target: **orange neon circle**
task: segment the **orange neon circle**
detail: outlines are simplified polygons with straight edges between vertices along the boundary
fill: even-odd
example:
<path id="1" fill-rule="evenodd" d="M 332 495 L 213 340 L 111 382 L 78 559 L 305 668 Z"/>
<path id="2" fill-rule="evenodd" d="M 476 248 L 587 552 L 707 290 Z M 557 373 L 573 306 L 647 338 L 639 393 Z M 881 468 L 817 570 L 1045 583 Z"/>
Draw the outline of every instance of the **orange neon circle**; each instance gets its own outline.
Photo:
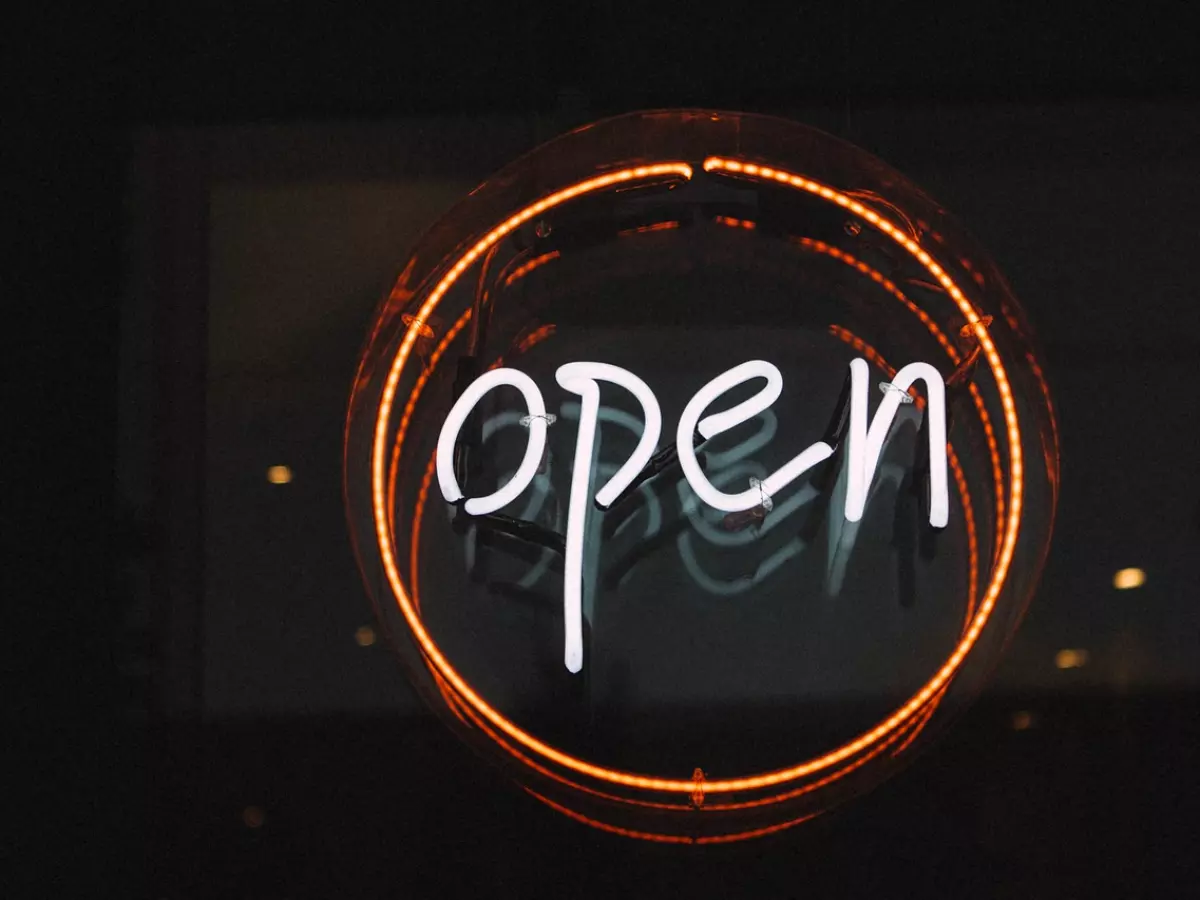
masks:
<path id="1" fill-rule="evenodd" d="M 758 775 L 703 782 L 706 793 L 749 791 L 783 784 L 837 764 L 880 740 L 920 711 L 947 687 L 985 627 L 1007 577 L 1020 527 L 1023 495 L 1023 460 L 1020 431 L 1012 390 L 1000 356 L 977 311 L 941 266 L 900 228 L 848 195 L 813 180 L 777 169 L 720 157 L 708 157 L 703 164 L 704 171 L 723 172 L 780 183 L 825 199 L 856 214 L 901 246 L 941 284 L 972 327 L 990 367 L 1000 395 L 1009 445 L 1011 481 L 1002 541 L 990 581 L 973 620 L 953 651 L 930 681 L 882 723 L 839 748 L 800 765 Z M 400 610 L 426 658 L 443 682 L 496 728 L 526 748 L 563 767 L 599 780 L 644 790 L 692 794 L 696 781 L 646 776 L 598 766 L 565 753 L 528 734 L 486 703 L 450 664 L 426 630 L 402 583 L 394 556 L 390 520 L 385 501 L 385 464 L 387 433 L 400 377 L 419 334 L 410 324 L 392 361 L 379 403 L 372 452 L 372 503 L 378 545 L 384 570 Z M 693 171 L 687 163 L 675 161 L 623 169 L 587 179 L 546 196 L 515 214 L 485 235 L 444 274 L 417 312 L 416 320 L 425 321 L 461 274 L 501 239 L 532 218 L 571 199 L 617 184 L 666 175 L 690 180 Z M 399 422 L 394 447 L 398 454 L 415 405 L 409 402 Z"/>
<path id="2" fill-rule="evenodd" d="M 462 700 L 431 666 L 426 663 L 448 708 L 462 723 L 477 727 L 519 763 L 556 782 L 604 800 L 637 807 L 681 811 L 698 808 L 692 803 L 665 803 L 621 797 L 574 782 L 530 759 L 499 736 Z M 900 738 L 904 739 L 890 754 L 897 757 L 909 747 L 925 728 L 946 693 L 944 687 L 923 709 L 913 723 L 902 726 L 869 752 L 815 782 L 781 794 L 738 803 L 715 803 L 700 807 L 709 811 L 728 811 L 763 806 L 783 802 L 824 787 L 866 764 Z M 816 240 L 796 238 L 798 245 L 832 257 L 855 268 L 884 287 L 918 317 L 939 342 L 953 363 L 958 364 L 960 357 L 935 322 L 879 272 L 849 254 Z M 977 596 L 978 549 L 972 501 L 965 477 L 952 445 L 948 445 L 948 460 L 961 497 L 968 542 L 968 599 L 962 632 L 970 627 Z M 413 607 L 419 612 L 419 541 L 424 509 L 435 468 L 435 457 L 431 453 L 414 506 L 410 547 L 411 591 Z M 409 396 L 408 406 L 414 406 L 442 355 L 472 316 L 468 308 L 441 339 Z M 876 349 L 845 328 L 831 324 L 830 331 L 842 341 L 849 344 L 882 369 L 891 379 L 897 372 Z M 388 473 L 388 511 L 393 512 L 399 453 L 395 447 Z M 980 418 L 990 435 L 990 422 L 977 386 L 970 384 Z M 987 443 L 994 473 L 1000 478 L 998 451 L 993 438 Z M 734 835 L 723 835 L 723 840 L 739 840 L 759 834 L 757 830 Z M 551 334 L 555 326 L 542 326 L 534 334 Z M 643 832 L 617 831 L 632 837 L 643 837 Z M 923 407 L 924 399 L 918 396 L 915 403 Z M 529 792 L 540 800 L 545 800 L 539 793 Z M 527 270 L 528 263 L 515 271 Z"/>

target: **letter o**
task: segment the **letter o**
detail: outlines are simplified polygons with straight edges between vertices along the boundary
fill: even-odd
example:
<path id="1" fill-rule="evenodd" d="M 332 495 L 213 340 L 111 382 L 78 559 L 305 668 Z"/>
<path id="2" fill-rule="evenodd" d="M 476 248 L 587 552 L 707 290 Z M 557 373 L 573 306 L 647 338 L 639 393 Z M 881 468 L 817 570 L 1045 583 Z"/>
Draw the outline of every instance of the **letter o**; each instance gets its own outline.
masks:
<path id="1" fill-rule="evenodd" d="M 487 392 L 501 386 L 513 386 L 522 393 L 531 418 L 529 425 L 529 438 L 522 462 L 509 482 L 493 493 L 483 497 L 467 499 L 463 507 L 469 515 L 478 516 L 494 512 L 512 502 L 532 482 L 544 452 L 547 432 L 546 409 L 541 392 L 529 376 L 512 368 L 498 368 L 485 373 L 469 385 L 452 407 L 440 431 L 436 452 L 436 467 L 439 486 L 444 498 L 451 503 L 458 502 L 464 496 L 454 474 L 454 447 L 466 418 Z"/>

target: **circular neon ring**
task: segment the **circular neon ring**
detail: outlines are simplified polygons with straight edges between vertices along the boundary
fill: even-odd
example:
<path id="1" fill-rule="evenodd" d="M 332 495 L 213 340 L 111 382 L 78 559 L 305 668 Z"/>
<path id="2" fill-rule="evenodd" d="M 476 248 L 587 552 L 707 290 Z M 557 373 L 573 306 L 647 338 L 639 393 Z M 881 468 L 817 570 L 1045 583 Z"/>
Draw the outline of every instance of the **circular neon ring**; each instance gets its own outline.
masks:
<path id="1" fill-rule="evenodd" d="M 860 757 L 814 782 L 781 794 L 740 803 L 711 803 L 701 808 L 714 812 L 758 807 L 786 801 L 818 789 L 849 774 L 902 738 L 902 743 L 891 752 L 897 756 L 917 738 L 936 710 L 945 692 L 943 687 L 911 722 L 906 722 Z M 695 808 L 688 803 L 664 803 L 628 798 L 606 793 L 570 780 L 540 765 L 511 746 L 481 719 L 426 662 L 449 709 L 467 725 L 465 715 L 498 746 L 520 763 L 543 776 L 581 792 L 610 801 L 640 807 L 689 812 Z M 969 490 L 952 445 L 947 447 L 949 460 L 961 496 L 969 547 L 968 607 L 962 629 L 965 634 L 971 623 L 976 599 L 978 558 L 972 505 Z M 411 600 L 419 612 L 418 565 L 420 527 L 436 460 L 431 456 L 414 506 L 410 558 Z M 409 405 L 414 406 L 441 357 L 469 320 L 472 312 L 469 308 L 447 332 L 431 355 L 409 398 Z M 874 348 L 843 328 L 830 326 L 836 336 L 853 346 L 893 378 L 896 371 Z M 877 272 L 843 253 L 845 263 L 851 261 L 865 274 L 887 287 L 915 313 L 919 310 Z M 921 320 L 940 341 L 953 362 L 958 363 L 957 354 L 933 321 L 922 313 Z M 389 469 L 388 510 L 392 511 L 399 454 L 394 451 Z M 997 450 L 993 441 L 988 444 L 993 470 L 1000 471 Z M 735 840 L 757 835 L 756 830 L 738 835 L 724 835 L 721 840 Z M 986 426 L 986 411 L 976 391 L 980 414 Z M 652 838 L 641 832 L 618 830 L 630 836 Z M 556 808 L 560 807 L 530 789 L 532 795 Z M 607 829 L 606 825 L 583 817 L 588 823 Z M 809 817 L 803 817 L 788 824 L 797 824 Z"/>
<path id="2" fill-rule="evenodd" d="M 1009 442 L 1011 482 L 1004 536 L 987 589 L 971 624 L 952 653 L 929 682 L 884 722 L 840 748 L 800 765 L 760 775 L 704 782 L 706 794 L 748 791 L 783 784 L 828 767 L 858 753 L 907 721 L 944 688 L 960 667 L 985 627 L 1006 579 L 1019 533 L 1023 493 L 1023 460 L 1020 431 L 1012 391 L 1000 356 L 976 310 L 937 262 L 897 226 L 849 196 L 812 180 L 782 170 L 711 156 L 703 162 L 705 171 L 722 171 L 785 184 L 819 196 L 858 215 L 904 248 L 942 285 L 974 329 L 999 390 Z M 384 459 L 387 447 L 387 430 L 401 373 L 419 334 L 411 325 L 403 338 L 388 373 L 378 408 L 372 456 L 372 499 L 377 538 L 385 573 L 400 609 L 425 656 L 454 691 L 503 733 L 554 763 L 598 780 L 646 790 L 690 794 L 695 784 L 690 780 L 651 777 L 597 766 L 564 753 L 525 732 L 486 703 L 454 669 L 425 630 L 406 593 L 395 562 L 385 499 Z M 534 217 L 573 198 L 623 182 L 670 175 L 690 179 L 691 167 L 681 161 L 625 169 L 582 181 L 547 196 L 515 214 L 476 243 L 449 269 L 423 303 L 415 318 L 424 321 L 463 272 L 507 234 Z M 398 451 L 412 413 L 411 405 L 402 416 L 395 445 Z"/>
<path id="3" fill-rule="evenodd" d="M 748 809 L 780 803 L 814 791 L 850 774 L 900 740 L 890 755 L 898 756 L 919 736 L 938 707 L 945 693 L 945 686 L 916 715 L 871 747 L 869 751 L 813 782 L 786 792 L 745 802 L 714 802 L 699 808 L 711 812 Z M 534 772 L 577 791 L 622 805 L 691 813 L 697 808 L 690 802 L 667 803 L 617 796 L 575 782 L 538 764 L 505 741 L 462 700 L 426 660 L 427 665 L 448 708 L 462 723 L 476 726 L 511 757 Z M 883 286 L 921 320 L 956 366 L 960 356 L 931 318 L 878 272 L 853 257 L 819 241 L 797 237 L 796 242 L 807 249 L 832 255 Z M 978 558 L 972 500 L 953 446 L 947 446 L 948 456 L 960 494 L 968 540 L 969 562 L 968 604 L 962 628 L 963 634 L 971 626 L 977 595 L 977 572 Z M 413 604 L 419 612 L 419 539 L 422 519 L 435 464 L 432 455 L 414 505 L 410 551 L 410 588 Z M 439 360 L 472 316 L 468 308 L 441 339 L 409 396 L 408 406 L 414 407 Z M 892 378 L 896 370 L 871 346 L 844 328 L 834 325 L 829 328 L 839 339 L 853 346 Z M 989 436 L 988 448 L 998 491 L 1002 489 L 1000 464 L 996 445 L 985 406 L 975 383 L 970 385 L 981 420 Z M 808 819 L 807 815 L 773 827 L 766 832 L 759 829 L 699 839 L 703 842 L 735 841 L 790 827 Z M 662 835 L 618 828 L 581 815 L 579 820 L 598 828 L 645 840 L 669 840 Z M 399 464 L 398 444 L 389 465 L 388 502 L 389 515 L 394 511 L 395 481 Z M 527 787 L 529 794 L 556 809 L 564 808 Z M 668 839 L 691 843 L 693 839 Z"/>

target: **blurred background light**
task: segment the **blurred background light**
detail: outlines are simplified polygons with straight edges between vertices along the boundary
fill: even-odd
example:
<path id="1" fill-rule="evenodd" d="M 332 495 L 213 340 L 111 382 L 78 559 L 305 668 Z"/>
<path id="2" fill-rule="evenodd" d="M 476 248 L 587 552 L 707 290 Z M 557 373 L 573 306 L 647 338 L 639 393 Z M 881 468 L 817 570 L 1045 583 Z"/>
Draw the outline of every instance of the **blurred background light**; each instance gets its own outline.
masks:
<path id="1" fill-rule="evenodd" d="M 268 468 L 267 473 L 267 479 L 270 483 L 278 485 L 289 483 L 292 479 L 292 471 L 288 466 L 280 465 L 275 465 Z"/>
<path id="2" fill-rule="evenodd" d="M 1081 668 L 1087 664 L 1090 655 L 1086 649 L 1081 649 L 1069 648 L 1058 651 L 1055 657 L 1055 664 L 1058 669 L 1063 670 L 1077 668 Z"/>
<path id="3" fill-rule="evenodd" d="M 1124 568 L 1115 573 L 1113 580 L 1114 587 L 1119 590 L 1124 590 L 1137 588 L 1143 585 L 1146 579 L 1146 573 L 1141 568 Z"/>
<path id="4" fill-rule="evenodd" d="M 1034 726 L 1036 720 L 1032 712 L 1025 710 L 1020 710 L 1013 713 L 1011 722 L 1013 730 L 1018 731 L 1028 730 Z"/>

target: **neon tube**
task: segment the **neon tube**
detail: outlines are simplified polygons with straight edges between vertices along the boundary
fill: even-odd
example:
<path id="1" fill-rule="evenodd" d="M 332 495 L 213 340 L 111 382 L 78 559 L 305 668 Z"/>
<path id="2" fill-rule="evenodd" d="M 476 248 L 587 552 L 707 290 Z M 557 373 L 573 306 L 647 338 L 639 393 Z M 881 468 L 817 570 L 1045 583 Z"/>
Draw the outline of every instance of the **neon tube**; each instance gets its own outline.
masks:
<path id="1" fill-rule="evenodd" d="M 584 540 L 594 458 L 596 429 L 599 412 L 599 380 L 609 381 L 627 388 L 641 402 L 645 419 L 643 433 L 634 452 L 595 497 L 601 507 L 609 506 L 649 462 L 661 434 L 662 419 L 657 399 L 644 381 L 626 370 L 603 363 L 581 362 L 563 365 L 556 372 L 556 379 L 563 388 L 581 396 L 579 423 L 568 507 L 568 520 L 565 547 L 563 595 L 565 640 L 564 662 L 569 672 L 579 673 L 583 663 L 582 626 Z"/>
<path id="2" fill-rule="evenodd" d="M 716 489 L 700 469 L 693 445 L 693 435 L 697 431 L 707 439 L 730 429 L 763 411 L 777 400 L 782 390 L 782 377 L 777 367 L 766 361 L 752 360 L 731 369 L 711 380 L 694 395 L 683 411 L 677 429 L 677 449 L 681 468 L 692 490 L 707 504 L 725 512 L 737 512 L 755 507 L 815 465 L 832 455 L 832 448 L 824 442 L 815 443 L 760 483 L 738 494 L 729 494 Z M 700 418 L 702 413 L 722 394 L 754 377 L 764 378 L 768 384 L 752 397 L 723 412 Z"/>
<path id="3" fill-rule="evenodd" d="M 918 378 L 925 381 L 928 397 L 925 413 L 928 418 L 930 494 L 929 522 L 935 528 L 945 528 L 948 522 L 949 503 L 946 440 L 945 391 L 941 375 L 932 365 L 918 362 L 903 367 L 892 380 L 893 390 L 887 391 L 868 429 L 867 418 L 869 367 L 865 360 L 859 358 L 851 362 L 851 405 L 847 452 L 848 475 L 846 489 L 845 516 L 849 522 L 859 522 L 864 514 L 870 484 L 875 474 L 883 448 L 907 391 Z"/>
<path id="4" fill-rule="evenodd" d="M 857 756 L 908 725 L 930 702 L 942 696 L 985 629 L 1006 582 L 1019 533 L 1023 511 L 1023 454 L 1019 419 L 1011 385 L 999 353 L 972 303 L 934 259 L 888 220 L 842 192 L 794 173 L 721 157 L 707 157 L 704 162 L 705 171 L 728 172 L 745 177 L 773 180 L 820 197 L 859 215 L 918 260 L 943 287 L 973 327 L 999 391 L 1010 462 L 1009 500 L 996 522 L 1002 533 L 986 588 L 958 644 L 930 679 L 882 722 L 835 749 L 801 763 L 768 772 L 704 782 L 707 795 L 762 789 L 802 779 Z M 429 665 L 468 709 L 541 759 L 598 780 L 639 790 L 689 794 L 695 789 L 694 780 L 612 769 L 572 756 L 526 732 L 493 708 L 453 666 L 422 623 L 414 564 L 411 595 L 401 576 L 394 550 L 385 463 L 389 424 L 397 408 L 397 392 L 418 336 L 410 326 L 390 364 L 377 409 L 371 460 L 372 503 L 378 550 L 393 597 Z M 545 196 L 506 219 L 461 256 L 422 302 L 420 315 L 431 313 L 466 269 L 490 247 L 523 222 L 573 198 L 634 179 L 670 174 L 690 179 L 692 169 L 683 162 L 668 162 L 611 172 L 582 181 Z M 398 461 L 425 378 L 422 372 L 407 397 L 397 423 L 391 458 Z M 416 558 L 416 528 L 410 557 Z"/>
<path id="5" fill-rule="evenodd" d="M 643 431 L 635 451 L 603 488 L 596 492 L 596 503 L 603 509 L 609 508 L 649 462 L 658 444 L 662 429 L 662 414 L 657 398 L 645 381 L 627 370 L 610 364 L 591 362 L 579 362 L 562 365 L 556 372 L 556 379 L 563 388 L 574 393 L 582 394 L 581 386 L 587 382 L 607 381 L 622 386 L 631 392 L 642 406 L 644 421 Z"/>
<path id="6" fill-rule="evenodd" d="M 514 500 L 530 483 L 536 473 L 545 448 L 547 424 L 544 400 L 537 386 L 529 376 L 515 369 L 501 368 L 484 373 L 467 388 L 454 404 L 440 431 L 436 454 L 437 477 L 443 496 L 450 503 L 458 502 L 464 496 L 454 474 L 454 448 L 465 420 L 487 391 L 505 385 L 517 388 L 523 395 L 530 415 L 529 438 L 523 459 L 514 476 L 505 486 L 484 497 L 467 499 L 463 507 L 469 515 L 477 516 L 495 512 Z"/>

